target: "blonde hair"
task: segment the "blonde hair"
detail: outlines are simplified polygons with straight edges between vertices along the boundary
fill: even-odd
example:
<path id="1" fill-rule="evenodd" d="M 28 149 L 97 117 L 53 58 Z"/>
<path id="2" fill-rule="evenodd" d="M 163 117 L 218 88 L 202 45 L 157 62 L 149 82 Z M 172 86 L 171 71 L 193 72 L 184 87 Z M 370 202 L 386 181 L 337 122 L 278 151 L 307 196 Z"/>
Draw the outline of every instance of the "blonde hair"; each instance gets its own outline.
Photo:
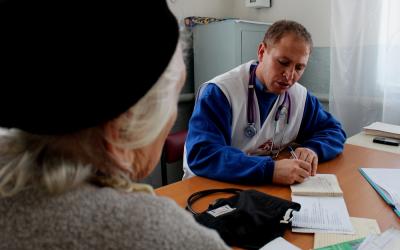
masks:
<path id="1" fill-rule="evenodd" d="M 182 57 L 179 44 L 172 59 L 164 72 L 152 88 L 132 107 L 116 119 L 117 128 L 120 136 L 116 138 L 106 137 L 102 124 L 97 127 L 85 129 L 72 134 L 55 136 L 47 136 L 31 134 L 17 129 L 12 129 L 0 134 L 0 196 L 11 196 L 30 186 L 39 186 L 51 193 L 60 193 L 96 177 L 96 171 L 101 171 L 106 176 L 110 175 L 114 178 L 120 180 L 124 183 L 107 180 L 100 182 L 128 190 L 147 189 L 143 185 L 130 185 L 125 173 L 116 170 L 115 163 L 105 147 L 105 141 L 123 148 L 137 149 L 151 143 L 158 137 L 172 115 L 177 109 L 178 89 L 182 68 Z"/>
<path id="2" fill-rule="evenodd" d="M 135 149 L 150 144 L 161 132 L 171 117 L 174 112 L 177 112 L 177 104 L 179 96 L 176 84 L 165 84 L 168 83 L 176 83 L 180 81 L 182 67 L 177 67 L 177 65 L 183 63 L 182 55 L 180 49 L 178 49 L 173 56 L 167 69 L 158 80 L 153 88 L 147 93 L 145 98 L 140 99 L 137 103 L 126 112 L 116 119 L 119 130 L 117 138 L 110 137 L 106 138 L 108 142 L 123 148 L 128 148 Z"/>

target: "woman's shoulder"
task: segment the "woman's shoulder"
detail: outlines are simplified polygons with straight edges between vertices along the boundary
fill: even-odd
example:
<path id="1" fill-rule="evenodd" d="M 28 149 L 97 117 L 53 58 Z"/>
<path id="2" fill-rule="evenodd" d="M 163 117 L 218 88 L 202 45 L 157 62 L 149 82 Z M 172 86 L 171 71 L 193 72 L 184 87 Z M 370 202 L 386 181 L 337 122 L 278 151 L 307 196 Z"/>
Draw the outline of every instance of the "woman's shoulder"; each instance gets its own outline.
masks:
<path id="1" fill-rule="evenodd" d="M 0 207 L 12 204 L 12 209 L 8 209 L 7 213 L 10 218 L 6 220 L 0 220 L 0 230 L 1 234 L 0 239 L 5 245 L 16 244 L 22 248 L 40 249 L 45 248 L 45 244 L 50 244 L 60 249 L 123 249 L 226 249 L 226 246 L 216 232 L 206 228 L 197 223 L 190 214 L 178 206 L 174 201 L 164 197 L 159 197 L 152 194 L 141 192 L 124 192 L 109 188 L 100 188 L 90 185 L 86 185 L 57 196 L 47 196 L 37 192 L 26 192 L 9 199 L 0 200 Z M 26 238 L 27 232 L 31 237 Z"/>
<path id="2" fill-rule="evenodd" d="M 125 218 L 125 220 L 120 222 L 120 231 L 130 232 L 125 236 L 128 238 L 136 238 L 135 242 L 143 245 L 136 247 L 152 248 L 187 249 L 227 249 L 227 247 L 216 231 L 207 228 L 197 223 L 191 214 L 176 204 L 176 202 L 168 198 L 141 192 L 134 193 L 120 193 L 116 195 L 124 202 L 118 206 L 124 206 L 114 210 L 122 212 L 119 216 L 115 215 L 113 222 L 119 218 Z M 117 192 L 114 190 L 105 190 L 102 192 Z M 132 230 L 134 224 L 136 228 Z"/>
<path id="3" fill-rule="evenodd" d="M 97 214 L 97 216 L 108 215 L 102 218 L 104 222 L 108 220 L 112 223 L 118 220 L 120 225 L 134 220 L 138 221 L 155 220 L 164 214 L 169 214 L 172 216 L 175 214 L 186 214 L 186 212 L 182 209 L 172 200 L 163 197 L 159 197 L 151 193 L 138 191 L 136 192 L 128 192 L 106 187 L 99 187 L 91 185 L 84 185 L 84 186 L 66 193 L 59 198 L 59 202 L 69 204 L 69 206 L 79 207 L 91 214 Z"/>

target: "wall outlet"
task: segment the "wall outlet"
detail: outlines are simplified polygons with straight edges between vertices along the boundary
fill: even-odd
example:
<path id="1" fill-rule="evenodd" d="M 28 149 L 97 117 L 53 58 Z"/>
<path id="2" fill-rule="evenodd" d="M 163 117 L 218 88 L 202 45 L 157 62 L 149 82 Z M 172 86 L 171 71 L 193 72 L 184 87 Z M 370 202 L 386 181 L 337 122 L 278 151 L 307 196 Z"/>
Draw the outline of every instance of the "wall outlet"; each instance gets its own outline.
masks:
<path id="1" fill-rule="evenodd" d="M 246 7 L 256 8 L 260 8 L 271 7 L 271 0 L 246 0 Z"/>

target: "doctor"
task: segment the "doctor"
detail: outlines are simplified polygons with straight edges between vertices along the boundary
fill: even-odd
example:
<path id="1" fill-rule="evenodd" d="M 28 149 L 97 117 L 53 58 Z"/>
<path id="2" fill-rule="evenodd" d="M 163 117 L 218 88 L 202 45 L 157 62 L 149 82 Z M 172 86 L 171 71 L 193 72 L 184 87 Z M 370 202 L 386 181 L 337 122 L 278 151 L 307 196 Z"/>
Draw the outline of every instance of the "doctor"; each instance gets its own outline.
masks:
<path id="1" fill-rule="evenodd" d="M 184 178 L 196 175 L 223 181 L 250 184 L 274 183 L 291 184 L 304 181 L 308 176 L 316 174 L 319 161 L 327 161 L 342 152 L 346 136 L 339 123 L 332 115 L 325 111 L 319 101 L 297 82 L 301 77 L 306 67 L 312 48 L 312 39 L 310 33 L 298 22 L 284 20 L 275 22 L 268 30 L 258 49 L 258 61 L 250 61 L 214 78 L 201 86 L 194 110 L 189 123 L 189 130 L 185 146 L 184 169 Z M 281 150 L 290 145 L 296 145 L 292 159 L 275 160 Z"/>

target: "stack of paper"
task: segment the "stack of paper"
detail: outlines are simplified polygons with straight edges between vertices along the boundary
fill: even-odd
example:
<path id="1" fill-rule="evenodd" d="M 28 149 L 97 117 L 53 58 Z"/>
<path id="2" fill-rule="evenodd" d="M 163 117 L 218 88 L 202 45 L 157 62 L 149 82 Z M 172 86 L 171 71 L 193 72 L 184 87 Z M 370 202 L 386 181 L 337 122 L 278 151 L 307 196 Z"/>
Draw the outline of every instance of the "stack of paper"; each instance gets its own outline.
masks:
<path id="1" fill-rule="evenodd" d="M 347 209 L 345 202 L 342 196 L 342 190 L 341 190 L 335 175 L 321 174 L 311 177 L 301 184 L 291 185 L 292 192 L 292 201 L 302 204 L 299 212 L 294 212 L 293 216 L 292 227 L 292 232 L 312 233 L 316 232 L 337 233 L 342 233 L 353 234 L 354 232 Z"/>
<path id="2" fill-rule="evenodd" d="M 370 125 L 363 128 L 366 134 L 368 134 L 378 136 L 400 139 L 400 126 L 379 122 L 375 122 Z"/>

